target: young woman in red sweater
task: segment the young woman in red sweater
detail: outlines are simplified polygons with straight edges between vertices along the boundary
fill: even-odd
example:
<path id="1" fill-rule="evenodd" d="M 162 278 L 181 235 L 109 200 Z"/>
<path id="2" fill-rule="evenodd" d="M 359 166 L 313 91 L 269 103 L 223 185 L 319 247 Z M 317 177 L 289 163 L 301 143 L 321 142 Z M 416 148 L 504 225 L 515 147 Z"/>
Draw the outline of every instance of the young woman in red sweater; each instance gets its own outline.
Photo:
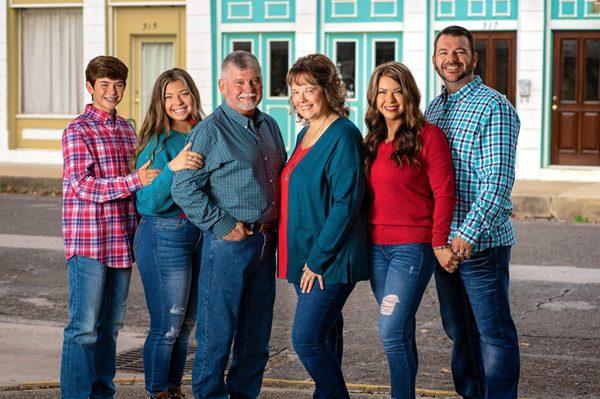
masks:
<path id="1" fill-rule="evenodd" d="M 365 162 L 370 200 L 369 222 L 371 275 L 371 284 L 376 299 L 380 306 L 379 325 L 380 338 L 389 363 L 393 398 L 415 398 L 415 380 L 418 364 L 415 336 L 415 316 L 425 290 L 437 262 L 450 273 L 458 267 L 458 260 L 447 243 L 455 203 L 454 192 L 454 178 L 451 154 L 445 135 L 439 128 L 427 122 L 419 108 L 420 94 L 414 78 L 406 66 L 397 62 L 389 62 L 376 68 L 371 77 L 367 96 L 369 105 L 365 119 L 369 131 L 365 141 L 366 152 Z"/>

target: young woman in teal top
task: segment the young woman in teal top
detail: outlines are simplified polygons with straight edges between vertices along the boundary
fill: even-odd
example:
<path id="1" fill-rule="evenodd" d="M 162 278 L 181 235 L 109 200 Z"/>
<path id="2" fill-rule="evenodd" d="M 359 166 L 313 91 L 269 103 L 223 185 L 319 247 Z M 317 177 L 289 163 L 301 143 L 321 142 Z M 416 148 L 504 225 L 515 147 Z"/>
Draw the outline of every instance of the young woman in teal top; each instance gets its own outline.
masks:
<path id="1" fill-rule="evenodd" d="M 279 275 L 295 285 L 298 299 L 292 333 L 292 340 L 296 352 L 315 384 L 314 398 L 349 398 L 341 369 L 343 346 L 343 322 L 342 309 L 356 282 L 368 279 L 368 245 L 366 215 L 362 209 L 365 186 L 361 155 L 362 137 L 358 129 L 347 117 L 349 113 L 345 103 L 345 90 L 335 66 L 325 55 L 314 54 L 299 58 L 288 73 L 287 82 L 291 87 L 291 103 L 301 122 L 307 126 L 300 133 L 295 150 L 281 174 L 282 212 L 280 218 Z"/>
<path id="2" fill-rule="evenodd" d="M 134 154 L 136 169 L 144 166 L 163 170 L 153 182 L 136 193 L 137 210 L 142 216 L 137 229 L 134 242 L 134 252 L 144 288 L 147 305 L 150 313 L 150 326 L 143 352 L 145 383 L 150 398 L 162 399 L 166 398 L 175 399 L 184 397 L 180 389 L 186 358 L 189 336 L 195 324 L 197 300 L 197 282 L 199 269 L 202 232 L 187 219 L 180 208 L 171 198 L 171 186 L 174 172 L 185 169 L 197 169 L 202 167 L 202 156 L 189 150 L 191 145 L 185 145 L 187 135 L 202 116 L 198 91 L 192 79 L 187 72 L 176 68 L 164 72 L 158 78 L 153 89 L 151 102 L 140 132 L 140 142 Z"/>

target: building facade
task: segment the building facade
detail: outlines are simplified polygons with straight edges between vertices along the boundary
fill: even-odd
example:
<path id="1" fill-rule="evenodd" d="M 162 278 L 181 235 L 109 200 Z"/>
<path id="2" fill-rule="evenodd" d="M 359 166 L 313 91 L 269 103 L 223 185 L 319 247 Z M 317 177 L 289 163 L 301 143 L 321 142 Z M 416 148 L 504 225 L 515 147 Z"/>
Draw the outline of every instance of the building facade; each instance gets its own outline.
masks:
<path id="1" fill-rule="evenodd" d="M 130 67 L 130 77 L 119 112 L 140 126 L 155 78 L 163 70 L 175 66 L 187 69 L 199 85 L 204 111 L 210 111 L 221 102 L 217 86 L 220 62 L 231 50 L 242 49 L 255 53 L 263 67 L 264 87 L 262 109 L 275 117 L 281 127 L 288 150 L 292 148 L 299 127 L 289 112 L 288 89 L 285 83 L 286 72 L 298 57 L 315 52 L 325 53 L 336 63 L 347 87 L 351 118 L 359 127 L 363 127 L 367 82 L 374 67 L 383 62 L 397 60 L 406 64 L 412 71 L 423 93 L 423 107 L 441 91 L 441 82 L 431 66 L 434 35 L 448 25 L 461 25 L 474 32 L 479 56 L 477 72 L 486 83 L 504 94 L 515 106 L 521 118 L 521 132 L 518 145 L 517 177 L 521 179 L 546 180 L 600 181 L 600 3 L 594 0 L 147 0 L 0 0 L 0 162 L 61 163 L 60 138 L 66 123 L 80 112 L 89 96 L 85 90 L 83 72 L 88 61 L 96 55 L 109 54 L 119 57 Z"/>

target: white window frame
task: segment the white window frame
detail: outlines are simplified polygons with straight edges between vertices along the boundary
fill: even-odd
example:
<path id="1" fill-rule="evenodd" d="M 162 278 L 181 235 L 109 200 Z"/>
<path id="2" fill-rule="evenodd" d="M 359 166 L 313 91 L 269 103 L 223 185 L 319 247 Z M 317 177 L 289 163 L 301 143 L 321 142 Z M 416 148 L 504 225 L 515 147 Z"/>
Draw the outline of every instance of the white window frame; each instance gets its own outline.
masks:
<path id="1" fill-rule="evenodd" d="M 289 19 L 290 17 L 290 5 L 289 1 L 273 0 L 271 1 L 265 1 L 264 6 L 264 10 L 265 20 L 270 19 Z M 274 5 L 283 5 L 286 7 L 286 11 L 285 15 L 271 15 L 269 12 L 269 7 Z"/>
<path id="2" fill-rule="evenodd" d="M 331 17 L 334 18 L 355 18 L 358 16 L 357 9 L 357 0 L 331 0 Z M 353 13 L 351 14 L 337 14 L 336 11 L 336 5 L 338 4 L 352 4 L 353 8 Z M 303 0 L 298 0 L 301 1 Z"/>
<path id="3" fill-rule="evenodd" d="M 468 0 L 467 15 L 470 17 L 477 17 L 486 16 L 486 0 Z M 481 3 L 482 5 L 482 11 L 480 12 L 474 12 L 473 9 L 473 5 L 476 3 Z"/>
<path id="4" fill-rule="evenodd" d="M 235 1 L 231 2 L 227 2 L 227 19 L 230 20 L 250 20 L 252 19 L 253 11 L 253 5 L 251 1 Z M 248 7 L 248 15 L 244 16 L 232 16 L 233 6 L 244 6 L 244 5 Z"/>
<path id="5" fill-rule="evenodd" d="M 591 7 L 590 8 L 590 4 L 592 4 L 596 1 L 592 0 L 584 0 L 584 18 L 593 19 L 595 19 L 600 18 L 600 13 L 591 13 L 588 11 Z"/>
<path id="6" fill-rule="evenodd" d="M 456 1 L 454 0 L 437 0 L 437 17 L 455 17 L 456 13 Z M 451 12 L 449 13 L 443 13 L 443 10 L 442 5 L 448 3 L 451 5 Z"/>
<path id="7" fill-rule="evenodd" d="M 234 43 L 239 42 L 249 42 L 250 44 L 251 53 L 254 54 L 255 45 L 255 41 L 254 38 L 230 38 L 229 41 L 229 46 L 230 52 L 234 51 Z"/>
<path id="8" fill-rule="evenodd" d="M 399 48 L 399 39 L 395 37 L 388 37 L 390 38 L 382 37 L 378 37 L 376 38 L 372 38 L 371 41 L 372 55 L 372 59 L 373 63 L 370 67 L 374 69 L 377 66 L 375 65 L 376 59 L 376 46 L 378 42 L 394 42 L 394 60 L 398 60 Z"/>
<path id="9" fill-rule="evenodd" d="M 337 42 L 351 42 L 355 43 L 355 84 L 354 97 L 347 97 L 346 100 L 349 101 L 357 101 L 360 97 L 359 93 L 360 89 L 359 85 L 357 84 L 359 78 L 358 74 L 359 64 L 359 39 L 343 38 L 337 38 L 332 40 L 333 48 L 333 61 L 337 68 Z M 339 71 L 339 72 L 341 76 L 341 71 Z"/>
<path id="10" fill-rule="evenodd" d="M 393 17 L 393 18 L 397 17 L 398 12 L 397 1 L 398 0 L 372 0 L 371 3 L 370 16 L 374 18 L 383 17 Z M 393 6 L 393 12 L 388 14 L 384 14 L 378 13 L 375 12 L 375 5 L 379 3 L 380 4 L 392 4 Z"/>
<path id="11" fill-rule="evenodd" d="M 510 16 L 511 14 L 511 6 L 512 8 L 511 0 L 493 0 L 492 3 L 492 16 L 496 17 L 499 16 Z M 497 8 L 498 4 L 501 1 L 506 2 L 507 7 L 506 12 L 502 12 L 502 13 L 498 12 Z"/>
<path id="12" fill-rule="evenodd" d="M 271 61 L 270 57 L 271 53 L 271 42 L 287 42 L 288 46 L 288 67 L 291 67 L 292 63 L 292 40 L 289 38 L 270 38 L 266 40 L 266 50 L 267 70 L 266 89 L 267 87 L 266 96 L 268 100 L 281 100 L 286 98 L 279 96 L 270 96 L 270 91 L 271 69 Z M 288 88 L 288 98 L 290 93 Z"/>

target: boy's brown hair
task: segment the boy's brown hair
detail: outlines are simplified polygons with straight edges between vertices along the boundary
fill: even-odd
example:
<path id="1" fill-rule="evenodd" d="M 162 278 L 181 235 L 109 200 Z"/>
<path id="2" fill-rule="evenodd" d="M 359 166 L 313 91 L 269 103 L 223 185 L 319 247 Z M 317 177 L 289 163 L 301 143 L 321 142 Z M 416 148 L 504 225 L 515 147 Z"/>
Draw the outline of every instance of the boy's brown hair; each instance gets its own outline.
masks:
<path id="1" fill-rule="evenodd" d="M 117 80 L 122 80 L 125 85 L 128 74 L 128 68 L 122 61 L 115 57 L 111 56 L 98 56 L 89 61 L 87 66 L 85 72 L 87 82 L 94 86 L 96 80 L 100 78 L 107 78 Z"/>

